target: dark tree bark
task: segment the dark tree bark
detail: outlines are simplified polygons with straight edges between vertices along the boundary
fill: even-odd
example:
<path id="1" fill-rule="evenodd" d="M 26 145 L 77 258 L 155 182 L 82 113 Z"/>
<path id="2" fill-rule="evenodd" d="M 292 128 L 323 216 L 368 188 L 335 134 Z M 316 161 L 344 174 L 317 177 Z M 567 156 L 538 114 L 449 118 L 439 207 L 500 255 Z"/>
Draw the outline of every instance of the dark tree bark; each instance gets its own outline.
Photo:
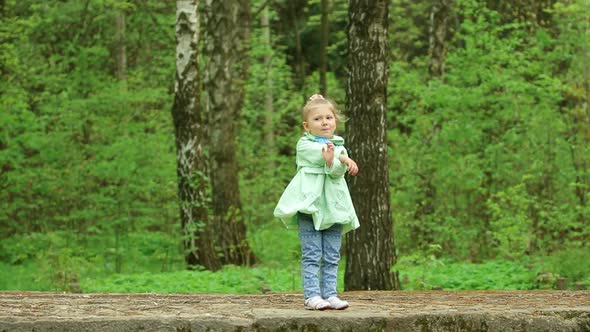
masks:
<path id="1" fill-rule="evenodd" d="M 176 51 L 176 76 L 175 95 L 172 113 L 175 130 L 177 157 L 178 194 L 179 198 L 181 223 L 184 236 L 183 244 L 186 253 L 185 260 L 189 266 L 200 265 L 209 270 L 219 270 L 221 266 L 213 245 L 210 222 L 208 218 L 207 199 L 208 181 L 206 175 L 206 166 L 203 156 L 204 131 L 202 127 L 203 123 L 203 113 L 200 106 L 199 38 L 198 0 L 177 0 L 176 29 L 177 46 Z"/>
<path id="2" fill-rule="evenodd" d="M 453 12 L 454 0 L 434 0 L 430 15 L 429 38 L 429 50 L 430 58 L 429 69 L 431 76 L 438 77 L 442 76 L 444 72 L 445 59 L 451 32 L 451 25 Z"/>
<path id="3" fill-rule="evenodd" d="M 246 0 L 230 0 L 224 1 L 206 0 L 207 7 L 205 11 L 206 43 L 205 49 L 208 60 L 206 66 L 207 111 L 210 127 L 210 142 L 209 146 L 211 170 L 210 174 L 213 194 L 212 201 L 217 241 L 221 251 L 222 264 L 248 265 L 254 263 L 254 256 L 246 239 L 246 228 L 242 214 L 239 188 L 238 167 L 236 156 L 236 125 L 238 121 L 244 97 L 243 76 L 247 69 L 244 38 L 249 34 L 242 30 L 250 25 L 242 20 L 249 15 L 243 11 L 248 8 Z"/>
<path id="4" fill-rule="evenodd" d="M 320 58 L 319 72 L 320 80 L 320 94 L 327 96 L 327 83 L 326 79 L 327 67 L 327 52 L 329 32 L 328 18 L 329 10 L 329 0 L 321 0 L 321 35 Z"/>
<path id="5" fill-rule="evenodd" d="M 391 270 L 396 260 L 394 249 L 392 216 L 390 207 L 389 178 L 386 137 L 386 120 L 388 69 L 388 36 L 387 21 L 389 0 L 350 0 L 349 6 L 348 50 L 349 58 L 349 72 L 347 92 L 347 107 L 349 119 L 347 126 L 347 144 L 351 157 L 359 164 L 360 172 L 356 177 L 351 178 L 349 185 L 357 213 L 361 223 L 361 228 L 347 234 L 345 285 L 345 290 L 387 290 L 400 288 L 396 276 Z"/>

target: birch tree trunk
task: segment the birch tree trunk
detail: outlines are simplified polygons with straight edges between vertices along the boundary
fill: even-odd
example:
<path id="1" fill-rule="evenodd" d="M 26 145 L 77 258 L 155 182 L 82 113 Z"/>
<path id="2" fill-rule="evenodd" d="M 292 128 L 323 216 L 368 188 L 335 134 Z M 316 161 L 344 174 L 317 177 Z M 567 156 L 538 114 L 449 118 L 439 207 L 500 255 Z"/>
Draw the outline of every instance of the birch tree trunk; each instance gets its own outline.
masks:
<path id="1" fill-rule="evenodd" d="M 392 217 L 390 208 L 389 179 L 386 137 L 386 91 L 388 79 L 388 36 L 387 32 L 388 0 L 350 0 L 349 5 L 348 48 L 349 60 L 349 69 L 347 93 L 347 107 L 349 120 L 347 124 L 347 146 L 351 156 L 359 165 L 360 171 L 358 175 L 350 179 L 349 186 L 361 224 L 360 228 L 347 234 L 345 284 L 345 290 L 389 290 L 399 288 L 396 275 L 390 271 L 396 260 L 394 250 Z"/>
<path id="2" fill-rule="evenodd" d="M 203 156 L 204 131 L 202 127 L 203 123 L 203 113 L 200 106 L 199 38 L 198 0 L 177 0 L 176 27 L 177 46 L 176 51 L 176 74 L 175 95 L 172 113 L 175 131 L 177 158 L 178 194 L 179 198 L 181 225 L 184 235 L 185 260 L 188 265 L 200 265 L 209 270 L 219 270 L 221 266 L 213 245 L 210 222 L 208 218 L 207 199 L 208 181 L 206 175 L 206 166 Z"/>
<path id="3" fill-rule="evenodd" d="M 246 0 L 230 0 L 224 1 L 206 0 L 205 21 L 206 44 L 205 49 L 207 57 L 205 86 L 207 91 L 207 111 L 210 127 L 210 143 L 209 148 L 211 169 L 212 199 L 217 244 L 221 251 L 223 264 L 248 265 L 254 263 L 254 256 L 246 239 L 246 228 L 242 214 L 239 188 L 238 165 L 236 158 L 236 129 L 244 97 L 243 76 L 245 68 L 244 37 L 248 35 L 243 29 L 249 24 L 241 21 L 244 17 L 244 8 L 248 7 Z"/>

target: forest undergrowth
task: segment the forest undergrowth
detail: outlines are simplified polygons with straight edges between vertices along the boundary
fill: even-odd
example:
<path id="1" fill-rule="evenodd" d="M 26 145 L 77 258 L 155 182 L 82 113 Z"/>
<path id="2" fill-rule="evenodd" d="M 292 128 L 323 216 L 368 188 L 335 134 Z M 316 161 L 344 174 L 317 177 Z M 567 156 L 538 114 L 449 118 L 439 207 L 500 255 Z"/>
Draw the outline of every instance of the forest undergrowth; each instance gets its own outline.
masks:
<path id="1" fill-rule="evenodd" d="M 6 291 L 109 292 L 194 293 L 217 293 L 260 294 L 270 292 L 302 292 L 300 271 L 299 248 L 296 231 L 283 229 L 281 224 L 258 237 L 251 236 L 250 241 L 261 263 L 251 267 L 225 266 L 221 271 L 213 272 L 197 268 L 187 271 L 179 245 L 165 234 L 149 233 L 131 234 L 121 241 L 118 248 L 101 244 L 115 244 L 111 239 L 97 237 L 83 240 L 85 244 L 74 245 L 65 233 L 39 234 L 2 242 L 3 260 L 0 264 L 0 291 Z M 402 290 L 517 290 L 554 289 L 558 277 L 569 277 L 569 288 L 573 289 L 575 281 L 590 284 L 590 253 L 583 250 L 572 250 L 560 252 L 548 257 L 498 257 L 477 263 L 457 261 L 440 255 L 440 246 L 432 245 L 428 250 L 400 256 L 393 270 L 399 273 Z M 339 291 L 343 290 L 344 265 L 339 268 Z M 20 255 L 26 251 L 30 255 Z"/>

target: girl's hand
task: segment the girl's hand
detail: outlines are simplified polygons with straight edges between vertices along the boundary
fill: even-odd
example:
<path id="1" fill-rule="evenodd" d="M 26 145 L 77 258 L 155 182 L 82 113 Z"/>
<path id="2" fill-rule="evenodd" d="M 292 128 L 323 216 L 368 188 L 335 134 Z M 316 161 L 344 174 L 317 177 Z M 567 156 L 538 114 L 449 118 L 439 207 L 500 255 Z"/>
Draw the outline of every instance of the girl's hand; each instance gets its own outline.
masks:
<path id="1" fill-rule="evenodd" d="M 351 176 L 355 176 L 358 172 L 358 167 L 355 161 L 348 157 L 343 155 L 342 154 L 339 158 L 342 163 L 348 166 L 348 172 Z"/>
<path id="2" fill-rule="evenodd" d="M 322 149 L 322 154 L 326 162 L 326 165 L 330 168 L 331 168 L 333 164 L 334 154 L 334 144 L 331 142 L 327 142 L 325 146 Z"/>

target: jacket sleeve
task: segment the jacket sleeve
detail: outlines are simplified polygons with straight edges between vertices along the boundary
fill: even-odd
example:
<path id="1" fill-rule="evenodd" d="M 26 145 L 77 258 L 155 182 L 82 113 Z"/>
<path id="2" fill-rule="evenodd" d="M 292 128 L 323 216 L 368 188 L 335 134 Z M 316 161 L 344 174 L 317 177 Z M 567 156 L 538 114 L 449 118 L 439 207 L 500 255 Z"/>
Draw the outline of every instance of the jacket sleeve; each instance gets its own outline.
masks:
<path id="1" fill-rule="evenodd" d="M 339 149 L 335 151 L 333 163 L 331 168 L 330 168 L 325 164 L 324 169 L 325 167 L 325 173 L 331 177 L 332 178 L 339 178 L 344 176 L 348 168 L 348 167 L 339 160 L 339 155 L 343 155 L 347 156 L 347 152 L 345 148 L 342 147 L 341 151 L 340 149 Z"/>
<path id="2" fill-rule="evenodd" d="M 301 139 L 297 145 L 297 162 L 299 167 L 306 167 L 323 168 L 323 173 L 333 178 L 343 177 L 347 169 L 346 165 L 342 164 L 338 158 L 342 154 L 346 155 L 346 151 L 343 147 L 335 149 L 333 164 L 331 168 L 327 166 L 322 154 L 323 144 L 315 142 L 305 139 Z"/>
<path id="3" fill-rule="evenodd" d="M 319 168 L 324 167 L 325 163 L 322 153 L 322 144 L 315 142 L 302 138 L 297 144 L 297 163 L 299 167 L 317 167 Z"/>

